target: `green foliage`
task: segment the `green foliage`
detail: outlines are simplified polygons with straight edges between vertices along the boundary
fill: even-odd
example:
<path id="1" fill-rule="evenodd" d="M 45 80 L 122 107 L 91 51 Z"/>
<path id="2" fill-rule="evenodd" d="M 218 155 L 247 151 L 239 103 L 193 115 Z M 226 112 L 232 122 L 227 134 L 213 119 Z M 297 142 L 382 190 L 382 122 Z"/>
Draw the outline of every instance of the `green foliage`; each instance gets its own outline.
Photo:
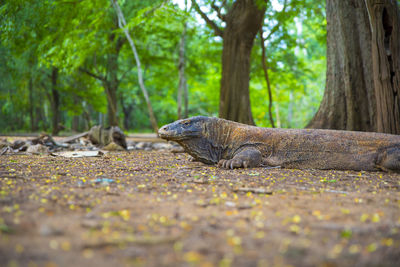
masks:
<path id="1" fill-rule="evenodd" d="M 91 125 L 104 122 L 104 115 L 107 111 L 107 98 L 105 92 L 105 82 L 98 78 L 109 78 L 110 72 L 115 71 L 119 80 L 117 92 L 118 114 L 121 125 L 127 130 L 137 131 L 150 128 L 146 104 L 138 84 L 136 64 L 131 50 L 117 24 L 117 17 L 109 0 L 66 1 L 62 0 L 15 0 L 0 4 L 0 60 L 5 63 L 0 65 L 0 104 L 1 108 L 0 125 L 2 132 L 23 130 L 28 131 L 49 130 L 52 113 L 52 87 L 51 70 L 56 67 L 59 71 L 56 87 L 60 97 L 61 122 L 67 129 L 83 130 Z M 177 99 L 179 48 L 185 21 L 187 25 L 185 50 L 186 74 L 189 92 L 189 115 L 199 115 L 218 116 L 221 69 L 222 39 L 215 36 L 193 9 L 182 9 L 172 1 L 118 1 L 127 21 L 127 26 L 133 38 L 141 60 L 145 81 L 155 113 L 160 125 L 173 121 L 177 116 Z M 326 26 L 323 1 L 298 0 L 274 1 L 287 6 L 284 11 L 277 10 L 268 2 L 263 30 L 266 41 L 267 62 L 273 95 L 273 114 L 276 122 L 279 113 L 281 127 L 304 127 L 317 109 L 323 92 L 325 69 L 325 44 Z M 258 125 L 270 126 L 268 119 L 268 94 L 260 59 L 261 55 L 260 40 L 256 39 L 253 51 L 250 88 L 253 114 Z M 115 69 L 110 69 L 109 57 L 116 53 L 116 46 L 119 39 L 122 43 Z M 203 10 L 217 17 L 210 7 L 213 2 L 220 6 L 221 1 L 197 1 Z M 220 10 L 224 13 L 235 2 L 225 0 L 226 6 Z M 79 118 L 78 129 L 73 123 Z M 222 21 L 217 21 L 218 25 L 223 26 Z"/>
<path id="2" fill-rule="evenodd" d="M 263 28 L 264 38 L 270 36 L 266 41 L 266 51 L 267 63 L 273 98 L 273 116 L 279 127 L 290 128 L 303 128 L 316 112 L 322 98 L 325 75 L 326 62 L 325 58 L 326 28 L 324 1 L 292 0 L 292 1 L 281 1 L 282 6 L 286 2 L 288 6 L 278 12 L 270 5 L 266 12 L 266 21 Z M 257 125 L 270 127 L 268 112 L 268 96 L 266 84 L 261 64 L 259 44 L 261 40 L 256 40 L 256 46 L 253 51 L 252 60 L 251 97 L 254 118 Z M 275 27 L 280 28 L 274 32 Z"/>

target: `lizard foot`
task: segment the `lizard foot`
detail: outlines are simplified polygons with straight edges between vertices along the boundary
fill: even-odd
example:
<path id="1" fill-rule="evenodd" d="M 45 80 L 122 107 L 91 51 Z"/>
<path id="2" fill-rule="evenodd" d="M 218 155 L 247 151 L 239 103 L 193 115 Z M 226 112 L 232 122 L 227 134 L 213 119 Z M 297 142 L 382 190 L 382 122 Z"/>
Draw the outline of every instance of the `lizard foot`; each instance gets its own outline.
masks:
<path id="1" fill-rule="evenodd" d="M 254 148 L 246 148 L 240 152 L 235 155 L 232 159 L 227 159 L 229 160 L 222 159 L 218 162 L 218 166 L 224 168 L 228 169 L 241 168 L 255 167 L 260 166 L 262 158 L 261 155 L 260 151 Z"/>
<path id="2" fill-rule="evenodd" d="M 250 167 L 250 165 L 248 161 L 243 161 L 239 159 L 236 159 L 226 160 L 223 159 L 218 162 L 218 166 L 224 168 L 228 169 L 241 168 L 241 167 L 246 168 Z"/>

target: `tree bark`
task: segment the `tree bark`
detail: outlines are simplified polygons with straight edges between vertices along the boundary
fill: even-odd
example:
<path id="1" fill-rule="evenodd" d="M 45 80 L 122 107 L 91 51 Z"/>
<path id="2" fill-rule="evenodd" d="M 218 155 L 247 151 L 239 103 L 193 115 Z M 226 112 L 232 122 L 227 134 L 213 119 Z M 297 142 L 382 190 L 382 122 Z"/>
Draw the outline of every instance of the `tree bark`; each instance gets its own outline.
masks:
<path id="1" fill-rule="evenodd" d="M 369 16 L 372 35 L 372 49 L 373 77 L 376 99 L 377 116 L 376 131 L 386 133 L 400 134 L 400 13 L 397 5 L 397 1 L 383 0 L 365 0 Z"/>
<path id="2" fill-rule="evenodd" d="M 376 116 L 375 95 L 371 73 L 372 73 L 371 36 L 367 11 L 362 0 L 351 0 L 341 1 L 327 0 L 326 10 L 327 18 L 327 71 L 325 92 L 319 109 L 315 116 L 307 127 L 314 128 L 321 128 L 351 130 L 372 131 L 375 127 Z"/>
<path id="3" fill-rule="evenodd" d="M 265 11 L 265 6 L 260 7 L 256 5 L 256 1 L 248 0 L 236 0 L 226 16 L 226 26 L 223 32 L 222 72 L 220 95 L 219 117 L 247 124 L 254 125 L 251 109 L 249 91 L 250 69 L 250 56 L 256 34 L 261 28 Z"/>
<path id="4" fill-rule="evenodd" d="M 52 68 L 51 79 L 51 98 L 52 118 L 52 133 L 53 135 L 57 135 L 59 131 L 60 114 L 59 109 L 60 103 L 60 99 L 59 92 L 57 88 L 58 74 L 58 68 L 54 67 Z"/>
<path id="5" fill-rule="evenodd" d="M 94 73 L 84 67 L 80 67 L 79 70 L 80 71 L 100 81 L 101 82 L 105 92 L 107 100 L 107 121 L 109 126 L 118 126 L 118 114 L 117 97 L 117 93 L 120 81 L 118 78 L 118 58 L 122 47 L 124 43 L 124 38 L 116 38 L 115 32 L 112 32 L 109 37 L 109 41 L 113 43 L 115 42 L 113 49 L 107 53 L 106 76 L 98 73 Z M 114 28 L 112 31 L 116 30 Z"/>
<path id="6" fill-rule="evenodd" d="M 339 1 L 327 0 L 327 76 L 325 92 L 319 110 L 307 127 L 383 132 L 396 134 L 400 134 L 400 102 L 398 93 L 400 89 L 400 69 L 399 10 L 396 1 L 382 0 L 357 0 Z"/>
<path id="7" fill-rule="evenodd" d="M 109 126 L 118 126 L 118 121 L 117 98 L 117 92 L 119 84 L 118 73 L 118 60 L 119 54 L 124 42 L 122 38 L 116 38 L 115 33 L 112 33 L 109 38 L 111 42 L 116 42 L 113 50 L 108 53 L 107 58 L 107 74 L 106 78 L 103 82 L 103 86 L 105 90 L 107 98 L 108 120 Z"/>
<path id="8" fill-rule="evenodd" d="M 29 98 L 29 111 L 30 117 L 31 131 L 34 132 L 37 130 L 37 125 L 35 125 L 34 110 L 34 105 L 33 88 L 33 78 L 31 77 L 30 76 L 28 84 Z"/>
<path id="9" fill-rule="evenodd" d="M 79 116 L 76 116 L 76 115 L 72 117 L 71 128 L 71 130 L 75 132 L 79 132 Z"/>
<path id="10" fill-rule="evenodd" d="M 184 89 L 183 94 L 184 92 L 184 118 L 188 118 L 188 106 L 189 102 L 188 99 L 189 101 L 188 90 L 188 86 L 186 78 L 185 77 Z"/>
<path id="11" fill-rule="evenodd" d="M 132 112 L 133 112 L 135 105 L 134 107 L 134 103 L 130 103 L 126 104 L 123 96 L 121 96 L 119 98 L 120 100 L 120 104 L 124 115 L 123 120 L 123 128 L 126 130 L 131 129 L 133 124 Z"/>

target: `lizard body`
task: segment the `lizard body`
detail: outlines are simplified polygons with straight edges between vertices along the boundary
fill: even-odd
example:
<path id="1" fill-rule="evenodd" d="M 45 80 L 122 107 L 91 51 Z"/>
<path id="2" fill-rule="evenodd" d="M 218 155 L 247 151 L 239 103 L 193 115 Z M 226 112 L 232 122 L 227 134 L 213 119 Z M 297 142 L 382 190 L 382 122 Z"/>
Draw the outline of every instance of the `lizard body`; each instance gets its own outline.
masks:
<path id="1" fill-rule="evenodd" d="M 192 156 L 197 160 L 209 164 L 217 164 L 225 168 L 232 168 L 265 166 L 280 166 L 288 168 L 309 169 L 365 170 L 370 171 L 383 170 L 400 171 L 400 136 L 380 133 L 314 129 L 287 129 L 265 128 L 251 126 L 213 117 L 196 116 L 188 119 L 180 120 L 164 126 L 159 131 L 160 137 L 169 140 L 176 141 Z"/>

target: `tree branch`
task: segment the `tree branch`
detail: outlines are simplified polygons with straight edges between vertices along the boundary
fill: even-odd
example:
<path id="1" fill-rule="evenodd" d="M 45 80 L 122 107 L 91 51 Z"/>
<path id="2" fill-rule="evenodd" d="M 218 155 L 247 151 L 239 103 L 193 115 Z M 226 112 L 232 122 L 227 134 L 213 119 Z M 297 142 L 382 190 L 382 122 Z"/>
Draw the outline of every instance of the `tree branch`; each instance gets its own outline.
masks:
<path id="1" fill-rule="evenodd" d="M 272 127 L 275 128 L 274 122 L 272 114 L 272 105 L 273 103 L 271 85 L 270 87 L 270 82 L 268 73 L 268 69 L 266 63 L 266 57 L 264 39 L 262 35 L 263 35 L 262 28 L 260 30 L 260 39 L 262 51 L 262 58 L 261 56 L 262 65 L 265 77 L 267 84 L 269 100 L 268 113 L 269 111 L 269 117 Z"/>
<path id="2" fill-rule="evenodd" d="M 138 53 L 137 52 L 136 47 L 133 40 L 130 35 L 128 30 L 126 27 L 126 22 L 125 18 L 117 1 L 118 0 L 110 0 L 113 6 L 118 18 L 118 25 L 120 29 L 122 29 L 130 45 L 136 61 L 138 76 L 138 81 L 146 102 L 149 113 L 151 123 L 154 130 L 158 135 L 158 126 L 152 107 L 148 93 L 146 88 L 144 84 L 142 73 L 142 69 Z"/>
<path id="3" fill-rule="evenodd" d="M 215 22 L 208 18 L 208 16 L 202 11 L 198 5 L 195 0 L 191 0 L 192 4 L 193 7 L 200 16 L 204 19 L 207 24 L 208 25 L 214 30 L 214 34 L 218 36 L 223 37 L 223 31 Z"/>
<path id="4" fill-rule="evenodd" d="M 213 4 L 212 2 L 211 7 L 217 12 L 217 16 L 223 21 L 226 21 L 226 15 L 221 13 L 221 10 L 223 6 L 223 5 L 222 3 L 220 7 L 219 7 L 216 5 L 215 4 L 213 0 Z"/>
<path id="5" fill-rule="evenodd" d="M 153 13 L 158 9 L 162 8 L 169 0 L 166 0 L 164 1 L 158 6 L 153 7 L 152 9 L 147 11 L 144 13 L 143 17 L 146 17 L 152 13 Z"/>
<path id="6" fill-rule="evenodd" d="M 117 80 L 119 86 L 120 83 L 131 70 L 132 69 L 128 69 L 128 70 L 124 72 L 118 80 L 118 82 Z"/>
<path id="7" fill-rule="evenodd" d="M 103 82 L 106 82 L 106 78 L 103 76 L 95 74 L 86 69 L 87 68 L 80 67 L 79 70 L 80 71 L 86 74 Z"/>
<path id="8" fill-rule="evenodd" d="M 267 40 L 279 29 L 280 25 L 279 21 L 273 28 L 265 39 L 266 40 Z"/>
<path id="9" fill-rule="evenodd" d="M 95 51 L 93 59 L 93 64 L 95 69 L 99 74 L 100 72 L 100 71 L 97 64 L 97 54 Z"/>
<path id="10" fill-rule="evenodd" d="M 279 21 L 273 28 L 265 39 L 266 40 L 267 40 L 279 29 L 280 25 Z M 281 12 L 278 13 L 284 13 L 286 11 L 287 5 L 287 0 L 285 0 L 284 5 L 284 6 Z"/>

